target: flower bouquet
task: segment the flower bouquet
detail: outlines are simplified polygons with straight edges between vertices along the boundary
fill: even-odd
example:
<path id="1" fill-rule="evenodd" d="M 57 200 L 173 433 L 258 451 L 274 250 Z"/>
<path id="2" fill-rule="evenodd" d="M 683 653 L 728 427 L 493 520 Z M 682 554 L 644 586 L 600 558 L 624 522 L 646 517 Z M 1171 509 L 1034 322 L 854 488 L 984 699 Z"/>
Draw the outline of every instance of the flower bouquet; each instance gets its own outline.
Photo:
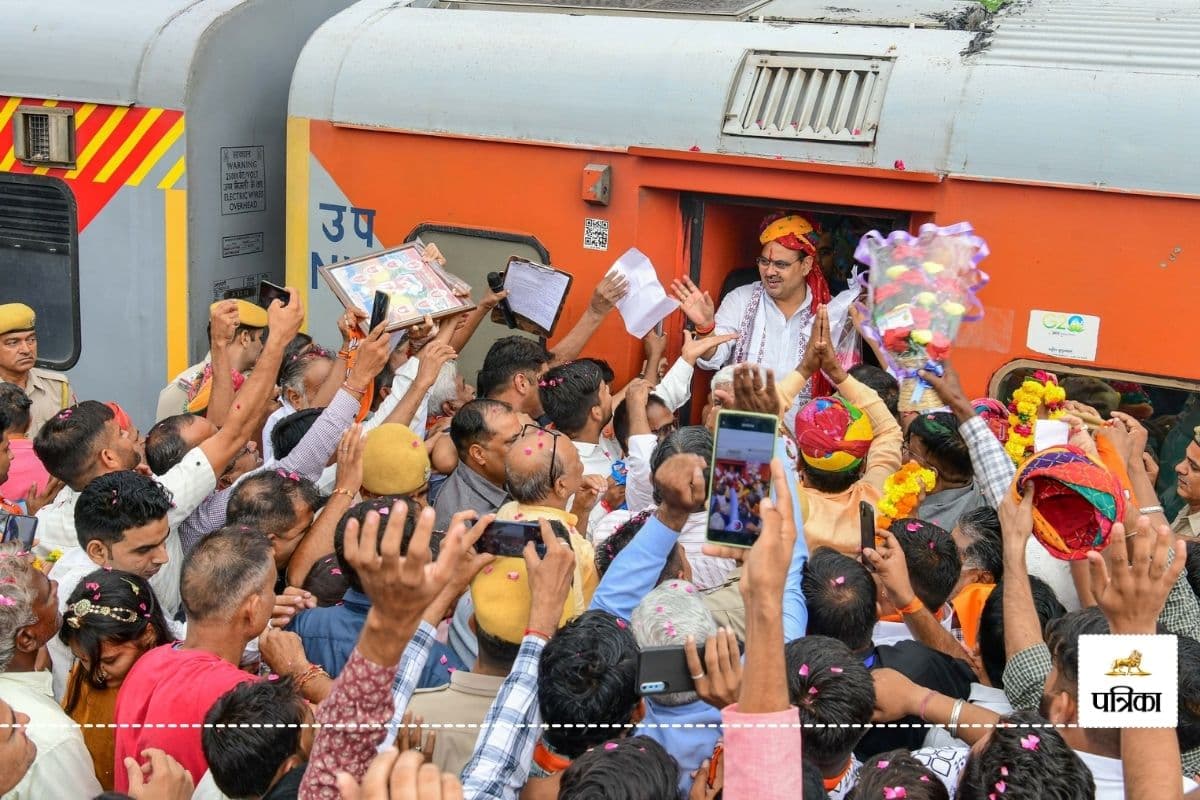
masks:
<path id="1" fill-rule="evenodd" d="M 862 310 L 864 335 L 879 345 L 893 374 L 901 381 L 900 410 L 923 411 L 943 406 L 943 401 L 917 373 L 922 368 L 941 375 L 941 366 L 964 320 L 976 320 L 982 317 L 982 307 L 975 295 L 989 280 L 977 265 L 989 252 L 985 241 L 974 234 L 971 224 L 964 222 L 945 228 L 925 223 L 915 237 L 905 231 L 894 231 L 885 238 L 876 230 L 862 236 L 854 257 L 869 267 L 867 306 Z"/>

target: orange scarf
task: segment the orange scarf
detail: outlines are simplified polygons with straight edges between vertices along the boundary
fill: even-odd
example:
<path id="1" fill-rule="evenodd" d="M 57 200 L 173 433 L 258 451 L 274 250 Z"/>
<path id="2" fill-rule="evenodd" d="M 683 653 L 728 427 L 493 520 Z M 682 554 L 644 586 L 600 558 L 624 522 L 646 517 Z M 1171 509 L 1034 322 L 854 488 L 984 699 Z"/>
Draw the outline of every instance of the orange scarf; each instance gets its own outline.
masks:
<path id="1" fill-rule="evenodd" d="M 950 601 L 957 616 L 962 633 L 964 647 L 970 652 L 975 652 L 983 607 L 995 587 L 995 584 L 972 583 L 966 586 Z"/>

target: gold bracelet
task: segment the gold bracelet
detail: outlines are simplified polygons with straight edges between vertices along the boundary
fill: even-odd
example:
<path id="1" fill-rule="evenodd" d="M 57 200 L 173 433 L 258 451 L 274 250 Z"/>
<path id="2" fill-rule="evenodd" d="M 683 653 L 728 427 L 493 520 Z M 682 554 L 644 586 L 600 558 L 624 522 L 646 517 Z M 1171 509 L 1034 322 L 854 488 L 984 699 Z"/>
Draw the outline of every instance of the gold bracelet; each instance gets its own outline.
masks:
<path id="1" fill-rule="evenodd" d="M 355 495 L 349 491 L 345 489 L 339 488 L 335 488 L 330 495 L 330 500 L 334 495 L 342 494 L 346 496 L 349 502 L 353 503 Z"/>

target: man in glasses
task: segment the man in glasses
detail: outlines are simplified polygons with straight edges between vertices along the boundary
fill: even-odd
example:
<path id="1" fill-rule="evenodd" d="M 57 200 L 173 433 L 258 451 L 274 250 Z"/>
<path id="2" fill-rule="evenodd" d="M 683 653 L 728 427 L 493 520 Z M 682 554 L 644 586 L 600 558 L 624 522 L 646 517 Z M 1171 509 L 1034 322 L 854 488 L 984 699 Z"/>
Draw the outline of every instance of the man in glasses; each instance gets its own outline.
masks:
<path id="1" fill-rule="evenodd" d="M 811 221 L 798 214 L 779 214 L 766 217 L 760 231 L 761 255 L 756 259 L 760 280 L 731 292 L 716 310 L 710 296 L 697 288 L 690 280 L 676 281 L 673 287 L 685 313 L 701 335 L 736 333 L 736 341 L 720 345 L 713 354 L 697 362 L 702 368 L 715 370 L 731 363 L 755 363 L 773 370 L 776 375 L 786 375 L 799 363 L 812 332 L 818 308 L 831 302 L 832 296 L 817 259 L 819 232 Z M 850 352 L 854 334 L 845 313 L 831 315 L 833 340 L 840 352 Z M 793 411 L 812 397 L 829 395 L 833 390 L 818 372 L 798 395 Z"/>
<path id="2" fill-rule="evenodd" d="M 497 519 L 533 522 L 540 519 L 557 520 L 567 527 L 577 561 L 577 568 L 573 591 L 578 591 L 582 605 L 578 612 L 585 610 L 599 579 L 595 566 L 594 549 L 585 537 L 589 513 L 606 487 L 606 480 L 600 475 L 584 475 L 584 467 L 575 446 L 564 434 L 527 424 L 509 451 L 505 463 L 506 487 L 512 500 L 497 509 Z"/>

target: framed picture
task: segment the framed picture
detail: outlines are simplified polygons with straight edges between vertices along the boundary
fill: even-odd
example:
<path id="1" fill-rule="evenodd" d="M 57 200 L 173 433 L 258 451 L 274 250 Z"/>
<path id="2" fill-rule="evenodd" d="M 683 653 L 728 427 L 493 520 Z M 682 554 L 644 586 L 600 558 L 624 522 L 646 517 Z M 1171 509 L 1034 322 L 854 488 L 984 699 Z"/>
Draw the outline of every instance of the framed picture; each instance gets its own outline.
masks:
<path id="1" fill-rule="evenodd" d="M 454 295 L 454 287 L 466 285 L 422 257 L 423 247 L 418 243 L 408 243 L 389 250 L 320 267 L 319 272 L 343 305 L 348 308 L 353 307 L 369 315 L 376 291 L 382 291 L 390 295 L 387 330 L 392 331 L 415 324 L 427 315 L 436 319 L 475 308 L 469 299 Z"/>

